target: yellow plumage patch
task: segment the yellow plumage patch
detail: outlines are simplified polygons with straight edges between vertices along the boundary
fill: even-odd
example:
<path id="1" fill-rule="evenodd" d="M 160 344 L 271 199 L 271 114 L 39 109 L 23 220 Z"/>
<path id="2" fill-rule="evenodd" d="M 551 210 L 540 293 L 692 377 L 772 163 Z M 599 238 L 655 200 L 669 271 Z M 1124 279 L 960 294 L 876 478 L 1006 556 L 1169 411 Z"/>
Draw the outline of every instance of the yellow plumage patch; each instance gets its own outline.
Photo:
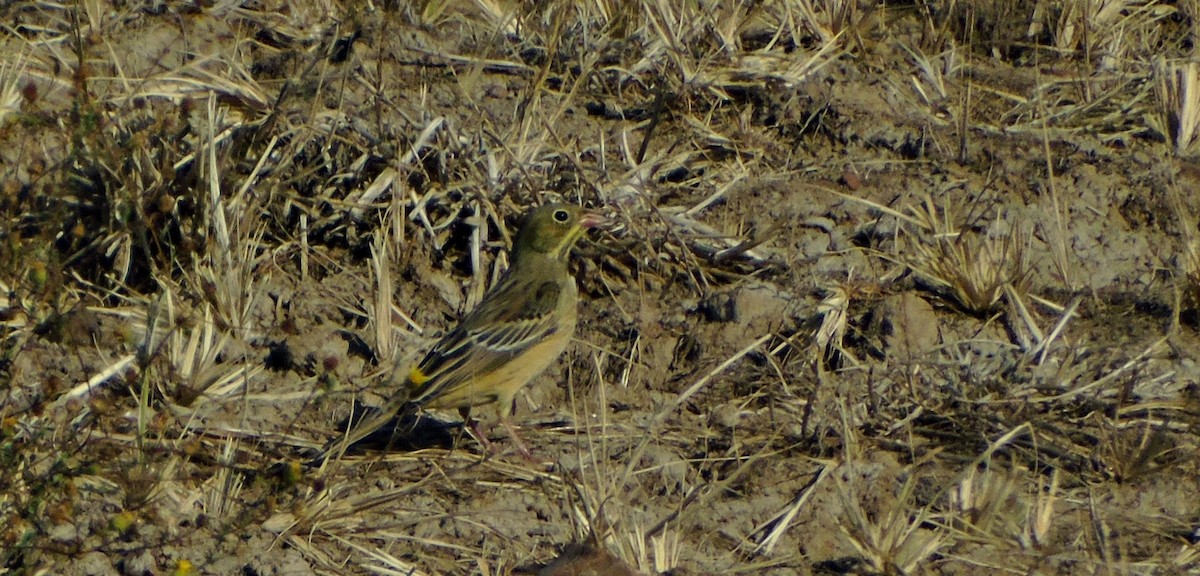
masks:
<path id="1" fill-rule="evenodd" d="M 414 367 L 410 372 L 407 379 L 414 386 L 421 386 L 429 380 L 429 376 L 423 373 L 418 367 Z"/>

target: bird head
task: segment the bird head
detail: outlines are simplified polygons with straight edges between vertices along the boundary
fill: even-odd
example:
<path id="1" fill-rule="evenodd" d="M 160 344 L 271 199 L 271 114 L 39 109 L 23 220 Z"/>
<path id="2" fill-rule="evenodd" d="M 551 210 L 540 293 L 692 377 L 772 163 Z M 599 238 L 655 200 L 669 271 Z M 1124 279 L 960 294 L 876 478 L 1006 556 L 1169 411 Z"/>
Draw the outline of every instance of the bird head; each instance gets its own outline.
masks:
<path id="1" fill-rule="evenodd" d="M 585 230 L 601 223 L 603 218 L 595 214 L 587 212 L 581 207 L 569 204 L 555 203 L 535 208 L 527 214 L 514 243 L 514 259 L 524 253 L 537 253 L 556 260 L 565 260 L 574 244 L 583 234 Z"/>

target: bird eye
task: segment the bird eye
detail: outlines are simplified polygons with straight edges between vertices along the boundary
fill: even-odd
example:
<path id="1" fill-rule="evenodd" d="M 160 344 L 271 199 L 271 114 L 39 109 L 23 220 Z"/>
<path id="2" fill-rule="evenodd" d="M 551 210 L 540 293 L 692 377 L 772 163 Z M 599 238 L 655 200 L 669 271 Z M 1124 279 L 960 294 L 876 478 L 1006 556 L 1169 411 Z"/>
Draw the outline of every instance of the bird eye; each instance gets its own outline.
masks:
<path id="1" fill-rule="evenodd" d="M 563 223 L 567 222 L 569 219 L 569 213 L 565 210 L 561 210 L 554 211 L 553 217 L 556 222 Z"/>

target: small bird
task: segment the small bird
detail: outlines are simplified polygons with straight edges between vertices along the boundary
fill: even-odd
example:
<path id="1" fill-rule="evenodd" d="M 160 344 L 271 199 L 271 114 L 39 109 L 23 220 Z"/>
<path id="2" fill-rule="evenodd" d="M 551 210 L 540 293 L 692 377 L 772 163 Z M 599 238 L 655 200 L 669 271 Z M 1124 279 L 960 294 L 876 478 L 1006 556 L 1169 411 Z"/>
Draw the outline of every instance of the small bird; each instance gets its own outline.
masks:
<path id="1" fill-rule="evenodd" d="M 324 447 L 326 457 L 337 446 L 347 447 L 367 437 L 396 416 L 411 415 L 422 409 L 458 409 L 484 447 L 489 443 L 470 418 L 470 408 L 498 402 L 500 420 L 521 453 L 528 458 L 532 457 L 510 421 L 515 394 L 563 353 L 576 328 L 577 287 L 567 268 L 570 250 L 587 229 L 601 223 L 604 219 L 575 205 L 557 203 L 534 208 L 527 215 L 515 239 L 509 268 L 470 313 L 463 317 L 457 327 L 443 336 L 407 374 L 401 390 L 375 415 L 354 424 L 344 437 L 336 438 Z"/>

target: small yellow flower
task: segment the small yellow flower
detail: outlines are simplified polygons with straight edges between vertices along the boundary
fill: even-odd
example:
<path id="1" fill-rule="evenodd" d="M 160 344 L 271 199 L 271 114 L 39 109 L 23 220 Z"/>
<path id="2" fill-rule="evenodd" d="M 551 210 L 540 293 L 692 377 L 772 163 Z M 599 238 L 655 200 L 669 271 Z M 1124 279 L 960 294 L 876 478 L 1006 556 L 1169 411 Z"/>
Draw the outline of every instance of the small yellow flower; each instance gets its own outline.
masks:
<path id="1" fill-rule="evenodd" d="M 175 569 L 171 572 L 172 576 L 193 576 L 196 572 L 195 566 L 188 559 L 182 559 L 177 562 Z"/>
<path id="2" fill-rule="evenodd" d="M 111 523 L 112 528 L 118 532 L 124 534 L 133 528 L 136 521 L 136 515 L 130 511 L 123 511 L 112 518 Z"/>

